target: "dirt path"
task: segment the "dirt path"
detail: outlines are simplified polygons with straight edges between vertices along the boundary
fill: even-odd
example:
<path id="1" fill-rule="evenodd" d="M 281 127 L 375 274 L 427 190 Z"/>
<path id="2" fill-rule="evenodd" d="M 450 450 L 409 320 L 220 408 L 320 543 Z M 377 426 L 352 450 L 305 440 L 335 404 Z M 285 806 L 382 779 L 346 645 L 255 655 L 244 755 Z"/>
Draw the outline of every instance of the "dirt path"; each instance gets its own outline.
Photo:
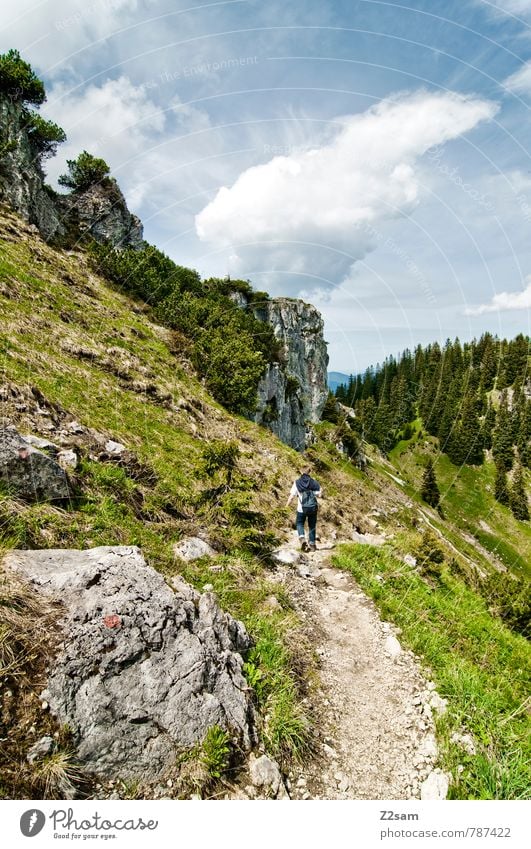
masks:
<path id="1" fill-rule="evenodd" d="M 400 648 L 398 630 L 381 620 L 375 607 L 349 575 L 331 566 L 332 545 L 321 542 L 318 552 L 301 555 L 298 563 L 279 567 L 278 578 L 289 590 L 321 662 L 320 688 L 312 699 L 317 722 L 317 758 L 302 771 L 290 775 L 288 788 L 292 798 L 363 799 L 397 799 L 420 798 L 421 783 L 433 772 L 437 754 L 432 711 L 440 702 L 433 685 L 423 677 L 413 654 Z M 299 550 L 295 534 L 286 549 Z M 438 770 L 429 780 L 429 784 L 438 784 Z"/>

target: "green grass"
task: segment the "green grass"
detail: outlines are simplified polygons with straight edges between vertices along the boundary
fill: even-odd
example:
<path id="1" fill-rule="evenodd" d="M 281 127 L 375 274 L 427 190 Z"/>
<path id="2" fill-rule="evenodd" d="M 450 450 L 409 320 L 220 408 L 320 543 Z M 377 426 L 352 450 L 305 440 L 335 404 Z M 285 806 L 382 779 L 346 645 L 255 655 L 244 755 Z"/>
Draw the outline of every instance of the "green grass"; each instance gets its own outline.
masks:
<path id="1" fill-rule="evenodd" d="M 335 565 L 351 572 L 362 588 L 376 603 L 384 619 L 391 620 L 402 629 L 401 641 L 420 657 L 436 684 L 439 694 L 448 699 L 448 711 L 437 723 L 442 766 L 452 774 L 451 797 L 459 799 L 529 799 L 531 783 L 528 716 L 525 708 L 528 697 L 531 666 L 530 648 L 526 640 L 510 631 L 490 615 L 483 600 L 444 567 L 438 587 L 424 580 L 386 548 L 351 545 L 344 546 L 334 558 Z M 470 757 L 450 743 L 451 732 L 465 729 L 476 739 L 477 754 Z"/>

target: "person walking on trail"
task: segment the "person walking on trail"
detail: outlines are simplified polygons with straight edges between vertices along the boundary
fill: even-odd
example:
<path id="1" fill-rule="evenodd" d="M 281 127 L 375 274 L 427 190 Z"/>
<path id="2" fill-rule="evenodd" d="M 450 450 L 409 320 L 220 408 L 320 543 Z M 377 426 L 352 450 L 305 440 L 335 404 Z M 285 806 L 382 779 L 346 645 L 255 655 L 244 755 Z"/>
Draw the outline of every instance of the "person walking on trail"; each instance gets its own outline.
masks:
<path id="1" fill-rule="evenodd" d="M 322 491 L 318 482 L 310 476 L 310 466 L 304 466 L 299 469 L 301 476 L 293 484 L 286 504 L 288 508 L 293 498 L 297 497 L 297 509 L 296 524 L 302 551 L 316 551 L 316 530 L 318 507 L 318 500 L 322 495 Z M 308 520 L 309 546 L 306 541 L 305 532 L 305 524 Z"/>

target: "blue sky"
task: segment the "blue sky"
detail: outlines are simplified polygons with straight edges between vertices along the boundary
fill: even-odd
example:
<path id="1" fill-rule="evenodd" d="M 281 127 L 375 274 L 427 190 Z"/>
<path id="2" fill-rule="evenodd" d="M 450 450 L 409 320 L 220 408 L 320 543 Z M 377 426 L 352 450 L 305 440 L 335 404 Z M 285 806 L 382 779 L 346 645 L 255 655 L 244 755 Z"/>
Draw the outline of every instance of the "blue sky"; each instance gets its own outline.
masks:
<path id="1" fill-rule="evenodd" d="M 399 2 L 372 0 L 294 0 L 289 4 L 256 0 L 203 3 L 183 0 L 2 0 L 1 51 L 16 46 L 45 80 L 49 98 L 42 111 L 64 127 L 69 139 L 47 169 L 52 185 L 69 159 L 85 148 L 107 159 L 133 210 L 143 219 L 146 238 L 182 264 L 195 267 L 204 275 L 243 277 L 274 295 L 304 297 L 323 313 L 332 369 L 353 373 L 413 345 L 458 336 L 464 341 L 487 330 L 508 336 L 528 331 L 531 302 L 531 0 Z"/>

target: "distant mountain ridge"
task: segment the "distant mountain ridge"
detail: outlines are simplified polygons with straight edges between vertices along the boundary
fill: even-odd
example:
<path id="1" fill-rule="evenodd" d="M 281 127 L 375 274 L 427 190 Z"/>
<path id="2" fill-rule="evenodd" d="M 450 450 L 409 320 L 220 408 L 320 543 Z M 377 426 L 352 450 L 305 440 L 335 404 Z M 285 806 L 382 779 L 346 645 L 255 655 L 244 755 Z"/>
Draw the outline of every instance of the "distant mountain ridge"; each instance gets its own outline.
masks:
<path id="1" fill-rule="evenodd" d="M 350 377 L 350 375 L 335 371 L 329 371 L 327 376 L 329 389 L 334 393 L 338 386 L 344 384 L 348 384 Z"/>

